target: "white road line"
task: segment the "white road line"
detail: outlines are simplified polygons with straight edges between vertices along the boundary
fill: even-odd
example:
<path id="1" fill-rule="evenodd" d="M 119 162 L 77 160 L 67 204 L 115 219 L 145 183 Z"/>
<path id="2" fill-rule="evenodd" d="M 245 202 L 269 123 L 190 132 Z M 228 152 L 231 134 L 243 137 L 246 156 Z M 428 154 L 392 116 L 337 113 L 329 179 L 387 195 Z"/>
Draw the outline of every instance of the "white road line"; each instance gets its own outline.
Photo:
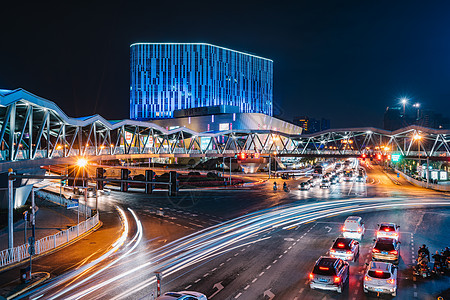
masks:
<path id="1" fill-rule="evenodd" d="M 284 253 L 285 254 L 289 251 L 285 250 Z"/>
<path id="2" fill-rule="evenodd" d="M 227 262 L 231 260 L 231 258 L 229 258 L 228 257 Z"/>
<path id="3" fill-rule="evenodd" d="M 280 255 L 279 258 L 282 258 L 283 256 L 284 255 Z"/>
<path id="4" fill-rule="evenodd" d="M 250 286 L 251 285 L 247 285 L 244 289 L 245 290 L 247 290 Z"/>
<path id="5" fill-rule="evenodd" d="M 289 249 L 288 250 L 292 249 L 292 246 L 291 246 L 287 248 Z"/>
<path id="6" fill-rule="evenodd" d="M 302 288 L 299 290 L 299 294 L 301 294 L 304 290 L 304 288 Z"/>
<path id="7" fill-rule="evenodd" d="M 201 279 L 196 279 L 198 280 L 194 281 L 194 283 L 198 283 Z"/>
<path id="8" fill-rule="evenodd" d="M 273 263 L 274 264 L 279 260 L 274 260 Z"/>
<path id="9" fill-rule="evenodd" d="M 254 278 L 252 281 L 252 283 L 256 282 L 257 280 L 257 278 Z"/>
<path id="10" fill-rule="evenodd" d="M 270 265 L 266 267 L 266 271 L 267 270 L 271 268 L 271 265 Z"/>
<path id="11" fill-rule="evenodd" d="M 238 293 L 235 297 L 235 299 L 239 298 L 242 294 L 243 293 Z"/>
<path id="12" fill-rule="evenodd" d="M 238 256 L 240 254 L 238 253 L 237 253 L 233 256 Z"/>
<path id="13" fill-rule="evenodd" d="M 202 276 L 205 277 L 206 277 L 210 274 L 208 273 L 207 273 Z"/>
<path id="14" fill-rule="evenodd" d="M 260 277 L 266 272 L 262 271 L 264 272 L 261 272 L 258 276 Z"/>
<path id="15" fill-rule="evenodd" d="M 185 290 L 187 290 L 191 287 L 193 286 L 191 285 L 189 285 L 185 287 Z"/>
<path id="16" fill-rule="evenodd" d="M 218 266 L 221 267 L 225 264 L 223 263 L 222 263 Z"/>
<path id="17" fill-rule="evenodd" d="M 217 268 L 215 268 L 210 271 L 211 272 L 213 272 L 217 270 Z"/>

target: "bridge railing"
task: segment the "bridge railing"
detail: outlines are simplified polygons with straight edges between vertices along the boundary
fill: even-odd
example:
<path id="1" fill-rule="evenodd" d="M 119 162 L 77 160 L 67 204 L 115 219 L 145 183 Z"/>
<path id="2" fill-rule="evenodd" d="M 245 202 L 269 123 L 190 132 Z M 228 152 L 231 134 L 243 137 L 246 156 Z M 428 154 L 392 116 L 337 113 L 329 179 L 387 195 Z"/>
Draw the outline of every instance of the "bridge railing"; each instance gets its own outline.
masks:
<path id="1" fill-rule="evenodd" d="M 95 227 L 99 222 L 99 215 L 95 214 L 94 216 L 68 229 L 55 234 L 40 239 L 35 242 L 35 255 L 39 255 L 51 250 L 55 249 L 85 233 Z M 29 244 L 23 244 L 13 248 L 6 249 L 0 252 L 0 268 L 22 261 L 29 258 Z"/>

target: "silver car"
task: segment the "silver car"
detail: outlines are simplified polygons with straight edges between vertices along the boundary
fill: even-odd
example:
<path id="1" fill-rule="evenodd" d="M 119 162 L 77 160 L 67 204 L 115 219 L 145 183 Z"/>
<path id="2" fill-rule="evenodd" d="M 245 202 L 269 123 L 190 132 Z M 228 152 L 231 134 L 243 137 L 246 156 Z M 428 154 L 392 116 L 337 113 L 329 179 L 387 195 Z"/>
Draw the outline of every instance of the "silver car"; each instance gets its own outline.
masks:
<path id="1" fill-rule="evenodd" d="M 390 294 L 395 297 L 397 293 L 397 267 L 390 263 L 380 262 L 372 262 L 368 266 L 363 282 L 363 289 L 365 293 L 372 292 Z"/>
<path id="2" fill-rule="evenodd" d="M 168 292 L 156 298 L 156 300 L 207 300 L 207 297 L 203 294 L 198 292 L 190 291 L 181 291 L 179 292 Z"/>
<path id="3" fill-rule="evenodd" d="M 360 251 L 358 242 L 350 238 L 346 238 L 340 237 L 335 240 L 333 245 L 332 246 L 329 251 L 331 257 L 336 257 L 349 261 L 356 261 L 356 260 L 359 255 L 359 251 Z"/>

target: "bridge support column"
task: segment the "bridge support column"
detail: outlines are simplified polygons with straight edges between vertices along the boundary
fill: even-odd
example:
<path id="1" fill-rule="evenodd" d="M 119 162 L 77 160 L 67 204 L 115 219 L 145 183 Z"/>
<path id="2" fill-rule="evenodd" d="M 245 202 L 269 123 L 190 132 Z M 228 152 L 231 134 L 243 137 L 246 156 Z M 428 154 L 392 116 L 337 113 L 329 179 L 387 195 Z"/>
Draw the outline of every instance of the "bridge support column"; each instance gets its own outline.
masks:
<path id="1" fill-rule="evenodd" d="M 151 170 L 145 170 L 145 179 L 148 183 L 150 181 L 153 182 L 154 180 L 154 172 Z M 152 194 L 153 190 L 153 186 L 152 184 L 146 183 L 145 186 L 145 193 L 148 194 Z"/>
<path id="2" fill-rule="evenodd" d="M 176 171 L 170 171 L 169 174 L 169 181 L 171 184 L 169 187 L 168 192 L 169 190 L 169 196 L 176 196 L 178 191 L 178 179 L 177 181 L 178 175 Z"/>
<path id="3" fill-rule="evenodd" d="M 96 171 L 96 176 L 99 180 L 97 182 L 97 190 L 103 190 L 104 186 L 104 181 L 99 179 L 105 178 L 104 177 L 104 173 L 105 173 L 103 168 L 97 168 Z"/>
<path id="4" fill-rule="evenodd" d="M 128 180 L 128 171 L 129 173 L 128 169 L 121 169 L 121 180 Z M 128 190 L 128 182 L 121 182 L 120 185 L 120 190 L 123 192 L 127 192 Z"/>

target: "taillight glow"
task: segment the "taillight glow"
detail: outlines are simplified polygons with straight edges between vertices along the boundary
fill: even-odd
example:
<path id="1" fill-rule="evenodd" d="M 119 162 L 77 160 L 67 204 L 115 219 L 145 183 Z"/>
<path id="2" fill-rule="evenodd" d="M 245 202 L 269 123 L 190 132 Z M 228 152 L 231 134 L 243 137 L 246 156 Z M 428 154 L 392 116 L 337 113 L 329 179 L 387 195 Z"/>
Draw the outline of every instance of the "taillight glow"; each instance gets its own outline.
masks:
<path id="1" fill-rule="evenodd" d="M 361 232 L 361 229 L 359 228 L 358 227 L 357 232 Z"/>
<path id="2" fill-rule="evenodd" d="M 398 251 L 397 250 L 393 250 L 388 253 L 396 255 L 398 254 Z"/>
<path id="3" fill-rule="evenodd" d="M 329 270 L 329 268 L 327 267 L 319 267 L 320 270 Z"/>
<path id="4" fill-rule="evenodd" d="M 381 274 L 379 275 L 383 274 L 383 271 L 377 270 L 374 272 L 377 274 Z"/>
<path id="5" fill-rule="evenodd" d="M 398 236 L 398 233 L 394 233 L 393 236 Z"/>
<path id="6" fill-rule="evenodd" d="M 345 231 L 346 230 L 344 225 L 342 228 L 342 231 Z"/>
<path id="7" fill-rule="evenodd" d="M 336 276 L 334 278 L 334 283 L 339 283 L 341 279 L 340 277 Z"/>
<path id="8" fill-rule="evenodd" d="M 311 281 L 314 277 L 314 274 L 312 273 L 309 274 L 309 278 Z"/>
<path id="9" fill-rule="evenodd" d="M 383 229 L 387 232 L 389 232 L 391 230 L 388 228 Z"/>
<path id="10" fill-rule="evenodd" d="M 352 251 L 348 250 L 350 251 L 345 252 L 348 254 L 352 254 Z"/>
<path id="11" fill-rule="evenodd" d="M 340 248 L 343 248 L 344 246 L 344 244 L 342 243 L 338 243 L 338 247 Z"/>
<path id="12" fill-rule="evenodd" d="M 373 279 L 368 276 L 366 274 L 364 280 L 366 281 L 370 281 Z"/>
<path id="13" fill-rule="evenodd" d="M 330 253 L 335 253 L 336 252 L 333 248 L 332 250 L 331 248 Z"/>
<path id="14" fill-rule="evenodd" d="M 372 251 L 372 252 L 377 253 L 381 252 L 379 250 L 374 248 Z"/>
<path id="15" fill-rule="evenodd" d="M 395 280 L 394 279 L 390 279 L 386 281 L 388 282 L 386 283 L 393 284 L 394 284 Z"/>

